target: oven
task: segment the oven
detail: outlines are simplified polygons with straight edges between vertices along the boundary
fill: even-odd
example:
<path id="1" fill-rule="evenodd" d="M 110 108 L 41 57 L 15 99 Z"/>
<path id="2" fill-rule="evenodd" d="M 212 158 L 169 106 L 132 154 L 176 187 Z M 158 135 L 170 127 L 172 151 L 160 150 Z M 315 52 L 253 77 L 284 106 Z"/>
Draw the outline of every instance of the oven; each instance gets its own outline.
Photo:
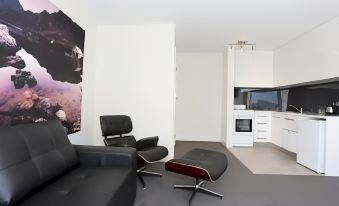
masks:
<path id="1" fill-rule="evenodd" d="M 254 112 L 253 110 L 234 110 L 234 134 L 253 134 Z"/>
<path id="2" fill-rule="evenodd" d="M 241 134 L 246 134 L 253 133 L 252 124 L 253 126 L 253 119 L 249 117 L 248 118 L 244 117 L 236 117 L 235 120 L 235 129 L 234 134 L 240 133 Z"/>
<path id="3" fill-rule="evenodd" d="M 234 110 L 233 134 L 233 146 L 253 146 L 254 136 L 254 111 L 252 110 Z"/>

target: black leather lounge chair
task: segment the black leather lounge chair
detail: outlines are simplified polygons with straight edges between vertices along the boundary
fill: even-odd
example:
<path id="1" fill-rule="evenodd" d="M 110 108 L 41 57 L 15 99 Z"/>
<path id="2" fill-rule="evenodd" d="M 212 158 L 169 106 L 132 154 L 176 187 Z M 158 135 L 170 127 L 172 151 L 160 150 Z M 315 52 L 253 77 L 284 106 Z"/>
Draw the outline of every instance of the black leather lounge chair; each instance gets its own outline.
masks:
<path id="1" fill-rule="evenodd" d="M 147 188 L 145 182 L 142 176 L 144 174 L 157 176 L 162 177 L 162 174 L 148 171 L 146 169 L 146 165 L 152 163 L 156 162 L 164 158 L 168 155 L 168 151 L 166 147 L 162 146 L 158 146 L 158 138 L 157 136 L 141 139 L 137 141 L 133 135 L 125 135 L 131 132 L 133 128 L 131 119 L 129 116 L 121 115 L 106 115 L 104 116 L 100 116 L 100 121 L 103 139 L 106 146 L 125 147 L 132 147 L 136 148 L 138 157 L 138 166 L 137 175 L 143 186 L 143 188 Z"/>

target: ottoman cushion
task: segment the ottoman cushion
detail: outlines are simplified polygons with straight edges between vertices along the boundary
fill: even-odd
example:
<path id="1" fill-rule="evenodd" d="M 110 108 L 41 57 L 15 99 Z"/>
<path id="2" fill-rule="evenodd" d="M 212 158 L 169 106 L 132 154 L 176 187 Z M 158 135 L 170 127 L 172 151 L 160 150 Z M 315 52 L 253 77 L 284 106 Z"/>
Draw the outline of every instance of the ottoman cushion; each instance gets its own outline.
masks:
<path id="1" fill-rule="evenodd" d="M 219 178 L 226 170 L 228 164 L 228 160 L 225 154 L 218 152 L 202 149 L 192 149 L 181 158 L 169 160 L 165 165 L 166 170 L 185 175 L 213 182 Z"/>

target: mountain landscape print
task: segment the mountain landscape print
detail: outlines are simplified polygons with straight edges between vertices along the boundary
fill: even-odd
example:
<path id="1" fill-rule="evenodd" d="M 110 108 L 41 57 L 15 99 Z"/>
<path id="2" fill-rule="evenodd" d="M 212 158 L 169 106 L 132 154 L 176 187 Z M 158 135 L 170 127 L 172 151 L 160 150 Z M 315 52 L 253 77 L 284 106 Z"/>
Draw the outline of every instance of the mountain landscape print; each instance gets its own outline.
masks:
<path id="1" fill-rule="evenodd" d="M 48 0 L 0 0 L 0 126 L 46 121 L 53 119 L 59 119 L 69 134 L 74 133 L 80 130 L 81 118 L 82 80 L 83 69 L 84 47 L 85 31 Z"/>

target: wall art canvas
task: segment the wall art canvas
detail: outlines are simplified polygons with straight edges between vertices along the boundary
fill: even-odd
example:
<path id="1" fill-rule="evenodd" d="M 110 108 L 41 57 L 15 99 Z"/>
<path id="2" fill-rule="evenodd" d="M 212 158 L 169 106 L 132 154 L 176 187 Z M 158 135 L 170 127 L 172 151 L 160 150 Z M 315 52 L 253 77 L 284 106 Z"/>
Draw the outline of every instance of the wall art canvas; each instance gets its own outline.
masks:
<path id="1" fill-rule="evenodd" d="M 81 114 L 82 81 L 85 31 L 48 0 L 0 0 L 0 126 L 47 121 L 53 119 L 59 119 L 67 130 L 69 134 L 74 133 L 80 130 Z"/>

